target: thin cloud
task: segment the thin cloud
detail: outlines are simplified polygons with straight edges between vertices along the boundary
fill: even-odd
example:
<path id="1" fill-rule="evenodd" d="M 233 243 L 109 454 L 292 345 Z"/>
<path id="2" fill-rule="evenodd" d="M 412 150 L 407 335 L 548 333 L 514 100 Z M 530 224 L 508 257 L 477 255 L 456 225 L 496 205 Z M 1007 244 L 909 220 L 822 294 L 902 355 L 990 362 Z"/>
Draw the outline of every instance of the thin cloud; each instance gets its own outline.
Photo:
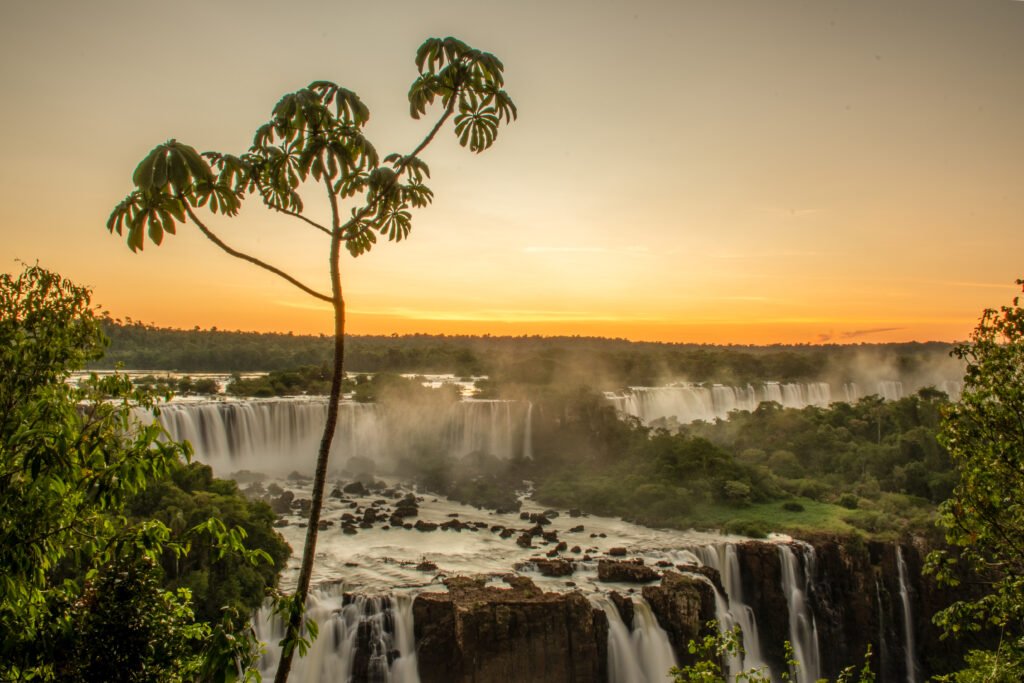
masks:
<path id="1" fill-rule="evenodd" d="M 612 250 L 602 247 L 572 246 L 528 246 L 523 248 L 523 251 L 527 253 L 606 253 Z"/>
<path id="2" fill-rule="evenodd" d="M 851 331 L 842 333 L 841 338 L 846 339 L 851 339 L 876 334 L 885 332 L 898 331 L 905 328 L 900 327 L 887 327 L 883 328 L 875 328 Z"/>

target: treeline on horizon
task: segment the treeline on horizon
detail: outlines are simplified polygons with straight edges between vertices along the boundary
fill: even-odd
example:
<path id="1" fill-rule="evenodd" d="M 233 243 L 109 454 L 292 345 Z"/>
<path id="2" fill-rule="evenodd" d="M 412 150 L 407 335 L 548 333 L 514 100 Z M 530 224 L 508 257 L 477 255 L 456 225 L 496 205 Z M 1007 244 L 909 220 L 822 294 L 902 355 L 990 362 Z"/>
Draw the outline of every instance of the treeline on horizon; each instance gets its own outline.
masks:
<path id="1" fill-rule="evenodd" d="M 934 366 L 948 362 L 952 345 L 940 342 L 839 345 L 716 345 L 685 343 L 635 342 L 620 338 L 582 337 L 431 335 L 347 335 L 345 369 L 350 372 L 449 373 L 459 376 L 487 376 L 503 381 L 542 384 L 583 381 L 606 388 L 628 385 L 648 385 L 683 379 L 695 382 L 741 383 L 763 381 L 847 381 L 885 369 L 894 379 L 919 375 Z M 333 355 L 332 336 L 194 329 L 164 328 L 132 321 L 124 322 L 106 318 L 102 326 L 111 343 L 103 358 L 90 365 L 90 369 L 155 370 L 185 372 L 267 372 L 326 365 Z"/>

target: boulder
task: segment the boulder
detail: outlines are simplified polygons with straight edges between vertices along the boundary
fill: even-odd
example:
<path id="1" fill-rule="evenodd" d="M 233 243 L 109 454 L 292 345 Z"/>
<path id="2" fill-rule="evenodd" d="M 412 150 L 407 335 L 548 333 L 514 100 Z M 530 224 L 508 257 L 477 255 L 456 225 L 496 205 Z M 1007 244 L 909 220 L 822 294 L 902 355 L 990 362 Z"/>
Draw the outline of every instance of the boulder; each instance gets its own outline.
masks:
<path id="1" fill-rule="evenodd" d="M 598 577 L 599 581 L 614 582 L 645 583 L 656 581 L 662 577 L 655 569 L 645 565 L 641 559 L 625 561 L 620 561 L 600 559 L 598 563 Z"/>

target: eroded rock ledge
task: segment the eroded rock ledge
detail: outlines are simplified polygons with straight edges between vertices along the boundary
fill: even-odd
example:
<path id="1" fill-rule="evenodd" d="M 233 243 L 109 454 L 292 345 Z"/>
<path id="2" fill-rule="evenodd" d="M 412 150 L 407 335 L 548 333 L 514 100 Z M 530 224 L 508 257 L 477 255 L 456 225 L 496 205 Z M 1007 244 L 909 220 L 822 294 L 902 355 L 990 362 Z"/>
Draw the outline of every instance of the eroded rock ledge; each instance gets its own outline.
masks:
<path id="1" fill-rule="evenodd" d="M 419 671 L 422 683 L 504 683 L 510 681 L 530 681 L 538 683 L 589 683 L 607 680 L 607 617 L 579 593 L 544 593 L 529 578 L 509 576 L 504 579 L 508 587 L 485 586 L 485 579 L 454 577 L 447 580 L 448 593 L 424 593 L 417 597 L 413 606 Z"/>

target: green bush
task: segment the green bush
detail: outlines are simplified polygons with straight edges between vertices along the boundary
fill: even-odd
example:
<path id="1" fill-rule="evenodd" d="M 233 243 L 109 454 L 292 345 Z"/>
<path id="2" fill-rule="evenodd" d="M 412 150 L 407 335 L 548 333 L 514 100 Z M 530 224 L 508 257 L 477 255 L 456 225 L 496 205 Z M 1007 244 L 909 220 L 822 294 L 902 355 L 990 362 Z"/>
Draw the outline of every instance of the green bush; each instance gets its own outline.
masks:
<path id="1" fill-rule="evenodd" d="M 856 510 L 859 506 L 859 499 L 855 494 L 849 493 L 843 493 L 839 498 L 837 502 L 842 507 L 852 510 Z"/>
<path id="2" fill-rule="evenodd" d="M 739 535 L 760 539 L 766 538 L 771 531 L 768 523 L 763 520 L 747 520 L 735 519 L 727 522 L 723 525 L 723 530 L 726 534 Z"/>

